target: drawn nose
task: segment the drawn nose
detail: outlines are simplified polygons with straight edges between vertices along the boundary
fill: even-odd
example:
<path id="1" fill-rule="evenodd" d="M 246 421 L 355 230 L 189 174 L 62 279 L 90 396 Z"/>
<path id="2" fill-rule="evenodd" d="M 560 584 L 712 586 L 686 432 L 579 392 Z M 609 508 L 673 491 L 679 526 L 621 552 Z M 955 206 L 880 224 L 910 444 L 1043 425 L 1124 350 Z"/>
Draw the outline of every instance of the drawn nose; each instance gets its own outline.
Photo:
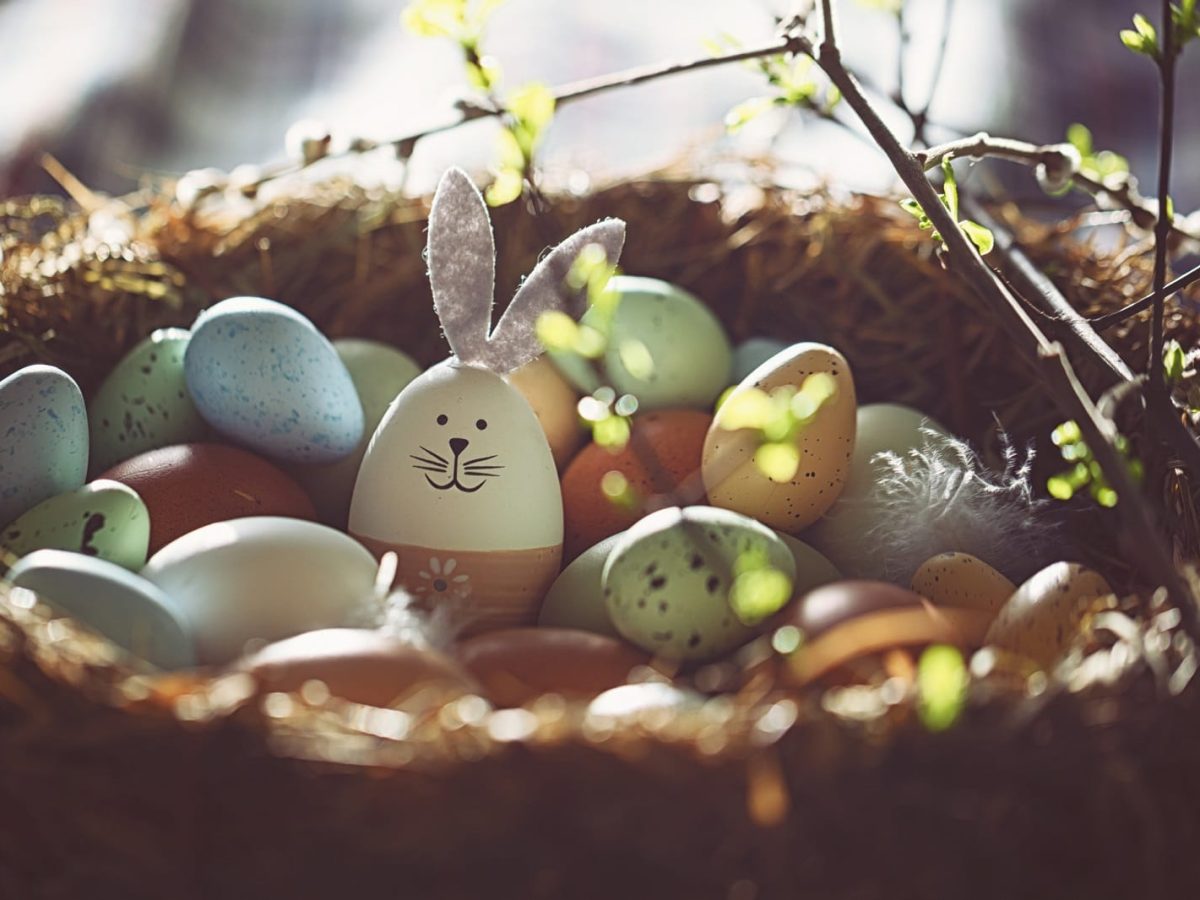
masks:
<path id="1" fill-rule="evenodd" d="M 462 438 L 451 438 L 448 442 L 452 451 L 456 457 L 462 453 L 466 449 L 469 444 L 469 440 Z"/>

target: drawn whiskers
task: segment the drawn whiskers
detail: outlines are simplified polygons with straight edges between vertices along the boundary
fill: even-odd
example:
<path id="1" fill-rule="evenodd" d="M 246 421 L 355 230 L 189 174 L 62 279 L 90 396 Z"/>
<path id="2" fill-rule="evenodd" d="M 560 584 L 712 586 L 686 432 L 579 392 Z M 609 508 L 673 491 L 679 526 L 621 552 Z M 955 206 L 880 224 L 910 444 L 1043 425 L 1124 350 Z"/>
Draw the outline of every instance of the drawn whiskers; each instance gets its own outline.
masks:
<path id="1" fill-rule="evenodd" d="M 423 446 L 419 447 L 423 454 L 411 454 L 410 458 L 416 460 L 415 469 L 443 474 L 449 473 L 449 463 L 445 458 Z"/>
<path id="2" fill-rule="evenodd" d="M 496 454 L 469 459 L 462 463 L 462 471 L 464 475 L 480 478 L 498 477 L 506 466 L 488 462 L 497 458 Z"/>

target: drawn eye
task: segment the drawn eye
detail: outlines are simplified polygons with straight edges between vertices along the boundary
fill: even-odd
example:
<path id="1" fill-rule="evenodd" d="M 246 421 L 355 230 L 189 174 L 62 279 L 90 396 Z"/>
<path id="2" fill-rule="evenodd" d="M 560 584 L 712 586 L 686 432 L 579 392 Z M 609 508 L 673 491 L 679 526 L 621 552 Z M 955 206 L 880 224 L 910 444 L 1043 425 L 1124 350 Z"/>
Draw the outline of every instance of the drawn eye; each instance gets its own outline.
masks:
<path id="1" fill-rule="evenodd" d="M 482 431 L 486 429 L 488 424 L 486 420 L 480 419 L 475 423 L 477 429 Z"/>
<path id="2" fill-rule="evenodd" d="M 448 417 L 444 414 L 442 414 L 437 417 L 437 424 L 444 426 L 448 421 Z"/>

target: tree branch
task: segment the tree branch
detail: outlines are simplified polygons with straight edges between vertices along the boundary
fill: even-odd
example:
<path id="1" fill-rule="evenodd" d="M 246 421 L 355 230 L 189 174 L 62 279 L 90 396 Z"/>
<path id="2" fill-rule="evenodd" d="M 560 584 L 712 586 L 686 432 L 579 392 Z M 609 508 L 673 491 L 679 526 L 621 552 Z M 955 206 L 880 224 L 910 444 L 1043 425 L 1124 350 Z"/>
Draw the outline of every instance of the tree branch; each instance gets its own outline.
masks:
<path id="1" fill-rule="evenodd" d="M 1163 370 L 1165 289 L 1167 273 L 1168 242 L 1172 228 L 1169 191 L 1173 149 L 1176 54 L 1174 43 L 1175 32 L 1171 0 L 1162 0 L 1162 21 L 1160 31 L 1163 43 L 1158 62 L 1161 83 L 1160 98 L 1160 127 L 1158 185 L 1158 216 L 1155 228 L 1155 251 L 1150 349 L 1147 370 L 1151 403 L 1160 403 L 1167 397 Z"/>
<path id="2" fill-rule="evenodd" d="M 1179 608 L 1189 634 L 1200 637 L 1200 622 L 1194 597 L 1176 569 L 1146 502 L 1115 445 L 1116 429 L 1112 422 L 1101 417 L 1071 367 L 1060 344 L 1048 340 L 1018 301 L 983 261 L 950 215 L 927 177 L 920 158 L 901 145 L 869 101 L 854 77 L 843 67 L 836 46 L 812 47 L 811 42 L 798 37 L 856 114 L 941 235 L 954 267 L 994 311 L 1017 344 L 1032 348 L 1051 396 L 1064 414 L 1077 421 L 1090 448 L 1119 497 L 1118 510 L 1139 571 L 1149 584 L 1166 586 Z"/>
<path id="3" fill-rule="evenodd" d="M 1099 331 L 1116 325 L 1151 307 L 1159 295 L 1159 291 L 1152 292 L 1122 308 L 1091 320 L 1092 327 Z M 1161 292 L 1164 301 L 1172 296 L 1181 292 L 1193 284 L 1200 281 L 1200 266 L 1199 264 L 1162 287 Z"/>

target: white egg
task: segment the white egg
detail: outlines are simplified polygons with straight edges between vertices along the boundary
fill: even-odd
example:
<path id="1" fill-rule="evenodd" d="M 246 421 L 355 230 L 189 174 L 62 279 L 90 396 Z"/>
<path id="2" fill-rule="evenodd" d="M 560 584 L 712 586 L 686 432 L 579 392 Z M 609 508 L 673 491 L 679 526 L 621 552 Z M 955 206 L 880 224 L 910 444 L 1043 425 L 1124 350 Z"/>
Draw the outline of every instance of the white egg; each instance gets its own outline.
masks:
<path id="1" fill-rule="evenodd" d="M 846 578 L 877 577 L 883 571 L 879 551 L 866 537 L 873 526 L 878 512 L 875 490 L 878 470 L 873 460 L 879 453 L 890 452 L 902 455 L 924 444 L 923 428 L 947 434 L 942 426 L 922 412 L 900 404 L 881 403 L 864 405 L 858 408 L 856 438 L 848 479 L 838 499 L 822 518 L 802 533 L 801 538 L 829 559 Z"/>
<path id="2" fill-rule="evenodd" d="M 365 624 L 378 616 L 373 595 L 378 565 L 369 552 L 351 538 L 331 528 L 311 522 L 281 517 L 252 517 L 207 525 L 174 540 L 152 556 L 141 575 L 158 586 L 171 600 L 174 608 L 190 625 L 201 664 L 222 664 L 240 656 L 249 640 L 274 641 L 314 629 Z"/>

